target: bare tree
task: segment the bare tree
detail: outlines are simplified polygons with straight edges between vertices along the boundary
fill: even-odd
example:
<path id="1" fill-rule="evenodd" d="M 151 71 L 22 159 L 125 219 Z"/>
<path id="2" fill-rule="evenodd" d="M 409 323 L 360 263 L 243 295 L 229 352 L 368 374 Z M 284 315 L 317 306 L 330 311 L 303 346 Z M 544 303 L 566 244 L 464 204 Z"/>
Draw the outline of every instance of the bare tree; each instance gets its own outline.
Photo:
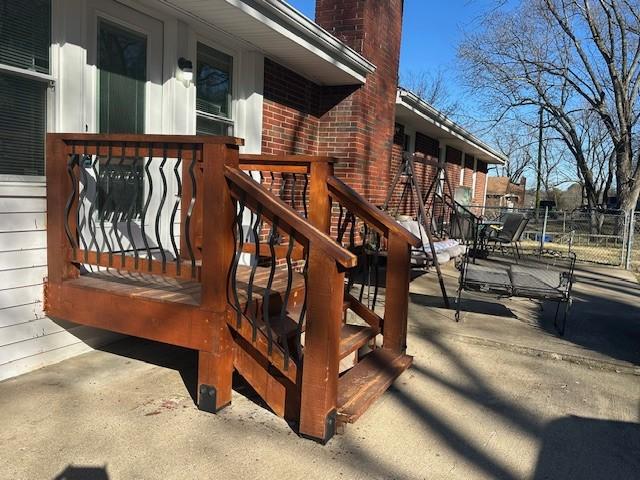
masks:
<path id="1" fill-rule="evenodd" d="M 460 102 L 454 98 L 447 86 L 445 76 L 442 70 L 439 70 L 434 73 L 428 72 L 415 72 L 409 71 L 402 74 L 400 80 L 400 85 L 414 93 L 448 117 L 460 118 L 462 107 Z"/>
<path id="2" fill-rule="evenodd" d="M 482 20 L 483 30 L 466 38 L 459 51 L 464 64 L 468 83 L 484 95 L 497 120 L 508 116 L 513 109 L 535 110 L 541 106 L 549 119 L 549 123 L 574 157 L 579 177 L 584 186 L 586 201 L 591 207 L 601 203 L 603 188 L 598 183 L 599 174 L 591 172 L 590 149 L 585 147 L 585 120 L 593 121 L 592 114 L 602 123 L 614 152 L 614 165 L 606 161 L 608 172 L 615 171 L 618 196 L 622 208 L 630 209 L 635 206 L 640 190 L 640 171 L 638 167 L 636 134 L 640 112 L 638 103 L 640 51 L 640 15 L 637 1 L 625 0 L 534 0 L 522 3 L 517 9 L 494 11 Z"/>

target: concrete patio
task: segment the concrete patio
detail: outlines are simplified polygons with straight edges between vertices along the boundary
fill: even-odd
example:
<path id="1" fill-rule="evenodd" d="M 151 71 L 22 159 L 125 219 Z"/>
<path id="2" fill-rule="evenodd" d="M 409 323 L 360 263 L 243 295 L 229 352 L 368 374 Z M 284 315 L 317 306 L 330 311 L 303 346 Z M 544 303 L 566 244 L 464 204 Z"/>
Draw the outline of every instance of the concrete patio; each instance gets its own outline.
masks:
<path id="1" fill-rule="evenodd" d="M 441 308 L 433 273 L 413 281 L 408 346 L 416 362 L 362 419 L 324 447 L 298 437 L 285 422 L 257 404 L 251 390 L 238 377 L 232 405 L 216 416 L 197 411 L 193 401 L 196 355 L 191 351 L 129 338 L 103 349 L 0 383 L 0 442 L 4 447 L 0 462 L 0 479 L 181 479 L 202 478 L 413 479 L 452 478 L 618 479 L 637 478 L 640 467 L 640 376 L 636 375 L 640 362 L 640 321 L 637 304 L 639 286 L 631 275 L 611 269 L 590 268 L 579 271 L 575 306 L 565 339 L 558 338 L 550 327 L 551 307 L 542 314 L 532 302 L 511 300 L 499 303 L 487 296 L 464 303 L 463 323 L 454 324 L 452 312 Z M 454 293 L 455 270 L 445 269 L 450 292 Z"/>

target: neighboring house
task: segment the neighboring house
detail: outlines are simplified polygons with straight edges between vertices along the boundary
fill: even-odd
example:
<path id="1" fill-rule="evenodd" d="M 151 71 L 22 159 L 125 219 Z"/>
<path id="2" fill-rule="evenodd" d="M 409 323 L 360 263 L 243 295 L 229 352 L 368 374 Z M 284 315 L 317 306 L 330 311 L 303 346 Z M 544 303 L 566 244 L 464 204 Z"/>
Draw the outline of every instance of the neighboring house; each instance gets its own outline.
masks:
<path id="1" fill-rule="evenodd" d="M 449 119 L 442 113 L 410 91 L 398 88 L 396 102 L 396 128 L 392 153 L 392 168 L 397 168 L 401 160 L 403 152 L 418 153 L 432 159 L 445 161 L 446 174 L 456 199 L 464 199 L 462 203 L 480 207 L 484 206 L 487 193 L 487 173 L 489 164 L 503 164 L 508 159 L 459 125 Z M 435 174 L 435 167 L 416 164 L 416 174 L 424 192 L 432 182 Z"/>
<path id="2" fill-rule="evenodd" d="M 519 183 L 513 183 L 509 177 L 503 177 L 491 176 L 487 178 L 486 206 L 491 207 L 525 208 L 526 183 L 526 178 L 522 177 Z"/>
<path id="3" fill-rule="evenodd" d="M 43 313 L 42 280 L 46 275 L 45 132 L 148 133 L 177 134 L 229 134 L 246 139 L 243 153 L 313 153 L 338 157 L 337 174 L 375 203 L 384 201 L 399 149 L 393 142 L 396 117 L 408 138 L 405 148 L 435 156 L 444 155 L 458 184 L 470 188 L 474 203 L 484 203 L 486 164 L 505 160 L 488 147 L 408 92 L 397 91 L 403 0 L 373 0 L 355 2 L 317 0 L 315 23 L 279 0 L 0 0 L 0 380 L 76 355 L 113 339 L 112 334 L 47 318 Z M 117 182 L 117 165 L 102 166 L 115 173 L 107 178 Z"/>

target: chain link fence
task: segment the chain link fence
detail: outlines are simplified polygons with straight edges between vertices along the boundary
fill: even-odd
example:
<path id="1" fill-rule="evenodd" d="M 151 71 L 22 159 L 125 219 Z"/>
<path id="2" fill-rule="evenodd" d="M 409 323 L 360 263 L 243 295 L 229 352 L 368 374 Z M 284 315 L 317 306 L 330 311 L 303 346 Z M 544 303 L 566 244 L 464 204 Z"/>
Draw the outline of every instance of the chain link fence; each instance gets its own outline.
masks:
<path id="1" fill-rule="evenodd" d="M 571 251 L 575 253 L 578 261 L 640 269 L 640 217 L 634 218 L 622 211 L 612 210 L 603 211 L 587 210 L 561 211 L 555 209 L 541 208 L 537 211 L 533 209 L 521 209 L 501 207 L 474 207 L 475 211 L 482 210 L 484 220 L 498 220 L 510 211 L 524 214 L 530 220 L 521 238 L 521 244 L 525 253 L 532 253 L 541 249 L 567 252 Z"/>

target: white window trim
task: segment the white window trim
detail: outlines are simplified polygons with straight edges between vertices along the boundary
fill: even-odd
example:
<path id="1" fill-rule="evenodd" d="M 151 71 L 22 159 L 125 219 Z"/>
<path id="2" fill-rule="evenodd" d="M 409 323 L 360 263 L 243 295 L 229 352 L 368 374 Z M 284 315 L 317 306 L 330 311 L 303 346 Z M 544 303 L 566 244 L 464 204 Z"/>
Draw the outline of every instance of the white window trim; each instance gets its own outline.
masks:
<path id="1" fill-rule="evenodd" d="M 208 37 L 196 34 L 194 40 L 191 50 L 192 54 L 191 56 L 194 70 L 193 93 L 194 104 L 193 127 L 193 133 L 196 134 L 197 118 L 200 116 L 210 120 L 222 122 L 233 127 L 233 134 L 237 135 L 238 102 L 239 74 L 239 63 L 240 56 L 238 51 L 226 47 Z M 232 57 L 232 67 L 231 72 L 232 76 L 231 89 L 231 96 L 230 115 L 229 117 L 213 114 L 196 109 L 195 106 L 197 102 L 197 88 L 195 82 L 197 75 L 197 46 L 199 43 Z"/>
<path id="2" fill-rule="evenodd" d="M 17 76 L 32 80 L 44 82 L 48 84 L 48 89 L 46 97 L 45 140 L 45 158 L 43 159 L 45 166 L 45 175 L 28 175 L 0 174 L 0 182 L 31 183 L 42 184 L 46 183 L 46 133 L 52 131 L 54 125 L 52 113 L 54 105 L 53 91 L 56 81 L 55 73 L 54 56 L 54 20 L 57 10 L 56 1 L 52 1 L 51 4 L 49 62 L 49 74 L 42 73 L 27 69 L 0 63 L 0 73 Z"/>

